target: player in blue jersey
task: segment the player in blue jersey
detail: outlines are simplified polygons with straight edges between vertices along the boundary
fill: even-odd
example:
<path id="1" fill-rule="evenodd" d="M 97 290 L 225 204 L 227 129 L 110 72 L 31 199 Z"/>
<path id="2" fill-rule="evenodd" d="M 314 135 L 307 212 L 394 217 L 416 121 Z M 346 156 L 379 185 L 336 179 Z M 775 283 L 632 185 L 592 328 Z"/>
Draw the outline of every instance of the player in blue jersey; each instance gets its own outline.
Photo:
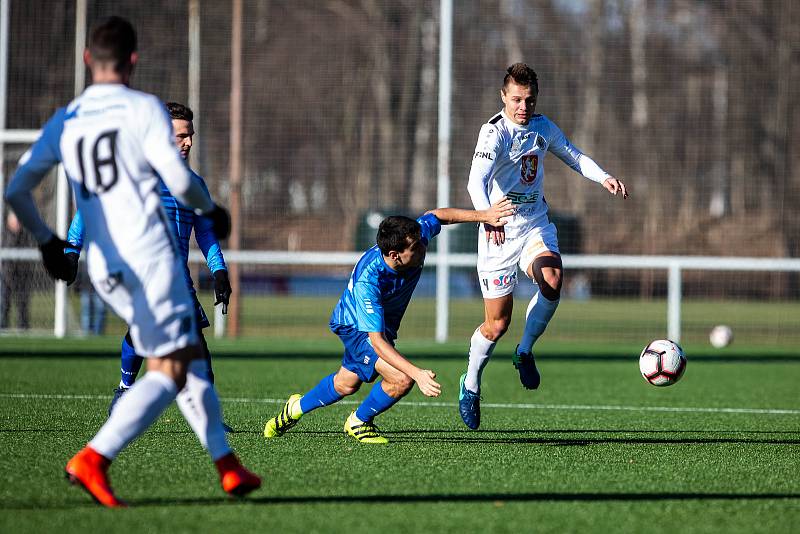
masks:
<path id="1" fill-rule="evenodd" d="M 441 388 L 433 371 L 417 367 L 394 348 L 399 326 L 419 279 L 430 240 L 439 234 L 442 224 L 477 222 L 502 226 L 506 222 L 501 218 L 511 216 L 514 211 L 509 200 L 503 198 L 484 210 L 473 211 L 454 208 L 440 208 L 429 212 L 416 220 L 400 216 L 387 217 L 379 226 L 376 245 L 365 252 L 354 268 L 349 282 L 331 316 L 330 328 L 341 340 L 344 346 L 342 365 L 338 371 L 324 378 L 305 395 L 292 394 L 280 413 L 266 423 L 264 434 L 267 439 L 281 436 L 298 422 L 301 417 L 314 409 L 330 405 L 357 391 L 363 382 L 372 382 L 380 375 L 383 379 L 375 383 L 366 399 L 347 419 L 344 426 L 345 432 L 362 443 L 377 444 L 388 443 L 373 423 L 374 418 L 391 407 L 410 391 L 415 382 L 424 395 L 434 397 L 439 396 Z"/>
<path id="2" fill-rule="evenodd" d="M 159 185 L 161 200 L 172 234 L 183 264 L 183 276 L 193 301 L 201 346 L 204 352 L 208 368 L 208 380 L 213 383 L 214 377 L 211 365 L 211 355 L 201 330 L 211 325 L 198 299 L 188 266 L 190 238 L 194 228 L 195 239 L 200 249 L 206 258 L 208 268 L 214 279 L 215 304 L 223 304 L 223 313 L 227 313 L 231 289 L 226 266 L 219 242 L 214 234 L 211 221 L 196 214 L 177 200 L 162 181 Z M 171 120 L 175 137 L 175 142 L 182 158 L 187 161 L 193 144 L 194 131 L 192 110 L 183 104 L 172 102 L 166 104 Z M 109 415 L 119 399 L 134 383 L 143 363 L 144 358 L 135 352 L 129 331 L 122 340 L 121 355 L 121 379 L 118 386 L 115 390 L 108 411 Z M 67 241 L 71 246 L 66 248 L 65 252 L 77 274 L 78 259 L 84 243 L 84 223 L 80 212 L 76 212 L 69 229 Z M 198 183 L 208 195 L 208 189 L 202 177 L 191 171 L 191 178 Z"/>

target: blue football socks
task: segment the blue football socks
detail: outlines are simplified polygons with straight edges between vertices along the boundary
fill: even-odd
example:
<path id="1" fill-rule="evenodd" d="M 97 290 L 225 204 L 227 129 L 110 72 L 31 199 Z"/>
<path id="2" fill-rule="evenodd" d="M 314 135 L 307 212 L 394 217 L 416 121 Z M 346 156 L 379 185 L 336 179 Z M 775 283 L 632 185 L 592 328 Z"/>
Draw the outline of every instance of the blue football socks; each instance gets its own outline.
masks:
<path id="1" fill-rule="evenodd" d="M 300 399 L 300 406 L 303 415 L 315 409 L 335 403 L 344 397 L 335 390 L 333 381 L 335 373 L 324 378 L 312 389 Z"/>
<path id="2" fill-rule="evenodd" d="M 134 349 L 128 340 L 127 334 L 123 339 L 121 349 L 121 387 L 129 388 L 133 385 L 135 381 L 143 362 L 144 358 L 137 355 Z"/>
<path id="3" fill-rule="evenodd" d="M 388 396 L 388 394 L 382 389 L 382 380 L 375 383 L 370 392 L 355 412 L 358 419 L 364 422 L 370 422 L 378 415 L 388 409 L 401 399 Z"/>

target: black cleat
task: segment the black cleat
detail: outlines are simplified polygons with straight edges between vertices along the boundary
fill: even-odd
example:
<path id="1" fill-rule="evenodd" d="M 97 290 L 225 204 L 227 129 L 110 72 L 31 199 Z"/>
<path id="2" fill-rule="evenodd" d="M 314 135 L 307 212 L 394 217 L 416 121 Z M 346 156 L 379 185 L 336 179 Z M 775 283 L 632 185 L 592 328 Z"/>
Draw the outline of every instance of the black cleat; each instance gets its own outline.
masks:
<path id="1" fill-rule="evenodd" d="M 536 366 L 532 353 L 520 353 L 517 350 L 512 358 L 514 366 L 518 371 L 522 385 L 527 389 L 535 390 L 539 387 L 541 379 L 540 374 Z"/>

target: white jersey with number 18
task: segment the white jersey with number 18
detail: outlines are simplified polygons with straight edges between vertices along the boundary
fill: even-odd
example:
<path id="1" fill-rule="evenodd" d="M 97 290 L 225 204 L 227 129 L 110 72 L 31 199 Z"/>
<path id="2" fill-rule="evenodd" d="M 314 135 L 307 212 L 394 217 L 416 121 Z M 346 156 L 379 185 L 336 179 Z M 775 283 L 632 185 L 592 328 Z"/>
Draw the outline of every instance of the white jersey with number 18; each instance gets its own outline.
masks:
<path id="1" fill-rule="evenodd" d="M 85 221 L 88 259 L 93 276 L 101 278 L 120 264 L 132 265 L 173 253 L 173 247 L 161 205 L 157 172 L 171 188 L 186 193 L 190 180 L 189 171 L 174 145 L 172 125 L 165 107 L 155 96 L 133 90 L 121 84 L 97 84 L 89 87 L 66 107 L 58 110 L 46 125 L 41 137 L 21 162 L 20 171 L 30 170 L 34 173 L 62 161 L 74 191 L 77 205 Z M 200 208 L 207 209 L 211 206 L 209 198 Z"/>

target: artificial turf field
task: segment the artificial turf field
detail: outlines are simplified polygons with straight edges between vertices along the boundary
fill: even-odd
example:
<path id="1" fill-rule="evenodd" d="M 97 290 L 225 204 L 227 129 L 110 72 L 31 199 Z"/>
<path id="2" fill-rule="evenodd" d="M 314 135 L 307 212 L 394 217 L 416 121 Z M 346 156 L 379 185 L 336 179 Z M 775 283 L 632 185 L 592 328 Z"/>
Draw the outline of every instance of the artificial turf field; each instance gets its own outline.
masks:
<path id="1" fill-rule="evenodd" d="M 344 420 L 366 389 L 334 406 L 310 414 L 284 438 L 265 441 L 261 429 L 290 393 L 305 391 L 338 366 L 337 344 L 269 341 L 212 345 L 218 384 L 227 422 L 237 430 L 229 439 L 247 465 L 264 477 L 264 487 L 245 501 L 230 500 L 221 492 L 211 463 L 174 406 L 146 433 L 121 454 L 110 471 L 115 490 L 133 506 L 123 511 L 100 510 L 82 491 L 67 485 L 62 476 L 63 465 L 102 425 L 111 391 L 117 378 L 116 339 L 52 341 L 0 338 L 0 532 L 108 532 L 117 530 L 200 532 L 797 532 L 800 514 L 800 359 L 787 350 L 768 354 L 741 347 L 713 355 L 687 347 L 689 365 L 682 382 L 670 388 L 654 388 L 639 377 L 634 347 L 549 346 L 538 358 L 544 381 L 538 392 L 523 391 L 508 359 L 499 351 L 484 374 L 483 422 L 479 431 L 468 431 L 457 414 L 457 381 L 465 365 L 458 345 L 400 344 L 399 348 L 438 373 L 444 390 L 440 399 L 427 399 L 416 390 L 377 421 L 392 442 L 387 446 L 362 446 L 341 433 Z"/>

